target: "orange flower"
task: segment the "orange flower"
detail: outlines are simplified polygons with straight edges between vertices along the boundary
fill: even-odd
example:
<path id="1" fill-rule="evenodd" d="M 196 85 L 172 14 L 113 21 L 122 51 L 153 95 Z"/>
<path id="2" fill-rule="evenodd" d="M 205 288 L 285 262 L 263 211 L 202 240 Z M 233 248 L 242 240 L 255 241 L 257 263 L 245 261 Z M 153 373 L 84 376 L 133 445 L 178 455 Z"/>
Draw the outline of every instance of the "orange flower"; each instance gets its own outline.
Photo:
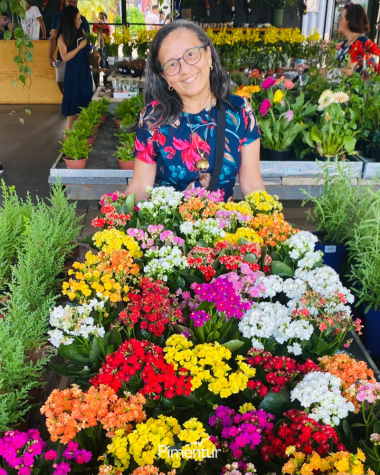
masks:
<path id="1" fill-rule="evenodd" d="M 251 219 L 251 226 L 263 240 L 264 245 L 273 247 L 277 246 L 277 242 L 282 242 L 286 240 L 291 236 L 299 232 L 299 230 L 292 227 L 289 223 L 285 221 L 282 213 L 275 213 L 271 215 L 259 214 Z"/>

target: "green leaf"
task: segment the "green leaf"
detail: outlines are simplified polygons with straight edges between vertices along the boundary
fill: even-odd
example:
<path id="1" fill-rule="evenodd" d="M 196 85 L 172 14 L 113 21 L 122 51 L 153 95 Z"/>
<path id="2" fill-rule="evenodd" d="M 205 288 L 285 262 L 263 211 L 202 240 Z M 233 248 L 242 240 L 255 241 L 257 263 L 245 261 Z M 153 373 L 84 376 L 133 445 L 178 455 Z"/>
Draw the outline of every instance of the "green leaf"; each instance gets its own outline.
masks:
<path id="1" fill-rule="evenodd" d="M 260 403 L 259 408 L 264 410 L 272 414 L 277 415 L 281 414 L 285 409 L 285 408 L 290 402 L 290 391 L 283 389 L 279 393 L 275 393 L 271 390 L 264 398 L 262 402 Z"/>
<path id="2" fill-rule="evenodd" d="M 70 345 L 61 345 L 59 349 L 59 353 L 65 358 L 70 361 L 76 362 L 87 363 L 89 362 L 89 352 L 87 348 L 82 345 L 78 345 L 72 344 Z"/>
<path id="3" fill-rule="evenodd" d="M 0 1 L 0 12 L 6 12 L 7 8 L 7 2 L 5 0 L 1 0 L 3 1 Z"/>
<path id="4" fill-rule="evenodd" d="M 31 110 L 29 109 L 25 109 L 25 113 L 28 115 L 31 115 Z"/>
<path id="5" fill-rule="evenodd" d="M 28 51 L 28 52 L 25 53 L 25 58 L 27 61 L 32 62 L 33 60 L 33 55 L 32 53 Z"/>
<path id="6" fill-rule="evenodd" d="M 161 401 L 166 407 L 170 409 L 174 409 L 177 404 L 178 406 L 181 400 L 182 399 L 178 396 L 172 397 L 174 398 L 169 399 L 165 397 L 162 397 Z"/>
<path id="7" fill-rule="evenodd" d="M 16 39 L 21 38 L 24 34 L 24 32 L 22 28 L 20 27 L 16 27 L 14 31 L 14 35 Z"/>
<path id="8" fill-rule="evenodd" d="M 20 118 L 19 117 L 19 121 L 23 126 L 24 124 L 24 119 Z"/>
<path id="9" fill-rule="evenodd" d="M 26 76 L 24 75 L 19 75 L 19 79 L 25 86 L 26 82 Z"/>
<path id="10" fill-rule="evenodd" d="M 95 363 L 99 358 L 102 354 L 102 349 L 100 344 L 98 338 L 94 338 L 93 343 L 92 341 L 89 357 L 89 361 L 93 363 Z"/>
<path id="11" fill-rule="evenodd" d="M 345 418 L 343 421 L 343 429 L 344 433 L 346 436 L 350 441 L 352 444 L 353 438 L 353 437 L 351 429 L 349 424 L 347 420 Z"/>
<path id="12" fill-rule="evenodd" d="M 256 263 L 257 261 L 257 256 L 254 254 L 248 254 L 244 256 L 243 261 L 243 262 Z"/>
<path id="13" fill-rule="evenodd" d="M 32 71 L 30 67 L 28 66 L 26 67 L 25 68 L 25 74 L 30 75 L 32 74 Z"/>
<path id="14" fill-rule="evenodd" d="M 350 153 L 354 152 L 356 144 L 356 139 L 353 137 L 344 137 L 343 140 L 344 147 L 347 152 L 347 153 L 351 154 Z"/>
<path id="15" fill-rule="evenodd" d="M 83 369 L 76 369 L 68 367 L 69 366 L 59 365 L 49 363 L 49 367 L 58 375 L 64 377 L 76 377 L 87 374 L 91 374 L 91 370 L 90 369 L 86 370 L 82 368 Z"/>
<path id="16" fill-rule="evenodd" d="M 230 340 L 230 341 L 223 344 L 221 345 L 223 346 L 230 350 L 232 352 L 236 351 L 241 348 L 244 344 L 245 343 L 239 340 Z"/>
<path id="17" fill-rule="evenodd" d="M 294 276 L 294 272 L 289 266 L 282 262 L 278 261 L 272 261 L 271 265 L 271 269 L 272 273 L 281 277 L 290 278 Z"/>
<path id="18" fill-rule="evenodd" d="M 4 34 L 4 40 L 10 40 L 12 37 L 12 35 L 10 31 L 5 31 Z"/>
<path id="19" fill-rule="evenodd" d="M 15 87 L 17 87 L 17 82 L 18 81 L 14 80 L 12 82 Z"/>
<path id="20" fill-rule="evenodd" d="M 19 55 L 16 55 L 13 60 L 13 61 L 17 63 L 21 63 L 23 62 L 23 58 Z"/>
<path id="21" fill-rule="evenodd" d="M 186 333 L 188 333 L 191 337 L 192 341 L 194 339 L 194 335 L 193 331 L 189 328 L 181 325 L 176 325 L 174 326 L 173 327 L 174 331 L 179 334 Z"/>

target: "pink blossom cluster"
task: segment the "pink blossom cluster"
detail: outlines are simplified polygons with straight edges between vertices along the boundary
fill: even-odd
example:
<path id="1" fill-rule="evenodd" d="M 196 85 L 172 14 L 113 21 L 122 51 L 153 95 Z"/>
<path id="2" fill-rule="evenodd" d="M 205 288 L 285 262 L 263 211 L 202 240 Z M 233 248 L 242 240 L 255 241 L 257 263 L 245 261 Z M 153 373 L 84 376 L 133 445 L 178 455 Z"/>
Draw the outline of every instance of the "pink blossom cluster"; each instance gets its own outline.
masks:
<path id="1" fill-rule="evenodd" d="M 358 401 L 363 402 L 365 401 L 371 404 L 375 403 L 376 401 L 380 400 L 380 383 L 374 383 L 376 384 L 368 383 L 358 388 L 358 393 L 356 397 Z"/>

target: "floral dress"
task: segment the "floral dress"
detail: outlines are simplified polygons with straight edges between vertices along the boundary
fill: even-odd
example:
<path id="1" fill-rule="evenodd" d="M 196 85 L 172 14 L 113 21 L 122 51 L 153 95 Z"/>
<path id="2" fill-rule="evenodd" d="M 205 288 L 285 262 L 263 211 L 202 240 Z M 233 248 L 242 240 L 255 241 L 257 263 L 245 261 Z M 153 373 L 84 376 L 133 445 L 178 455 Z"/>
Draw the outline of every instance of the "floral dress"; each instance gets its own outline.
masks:
<path id="1" fill-rule="evenodd" d="M 338 50 L 336 55 L 336 59 L 337 59 L 339 64 L 339 68 L 345 67 L 347 64 L 347 55 L 349 54 L 353 44 L 347 44 L 348 40 L 346 39 L 338 46 Z M 363 58 L 358 58 L 357 64 L 355 66 L 355 72 L 361 72 L 363 65 Z M 360 35 L 354 43 L 358 41 L 362 44 L 363 50 L 365 45 L 365 44 L 368 39 L 365 35 Z"/>
<path id="2" fill-rule="evenodd" d="M 207 109 L 202 110 L 199 114 L 187 114 L 183 111 L 178 120 L 166 126 L 154 128 L 154 124 L 158 118 L 154 108 L 158 103 L 154 101 L 142 110 L 135 140 L 134 155 L 137 159 L 150 164 L 157 163 L 156 186 L 171 186 L 180 191 L 191 188 L 202 186 L 199 181 L 200 173 L 195 165 L 202 158 L 198 152 L 205 153 L 204 157 L 209 161 L 210 166 L 206 173 L 212 174 L 215 162 L 216 138 L 216 118 L 217 110 L 214 103 Z M 241 148 L 250 144 L 259 138 L 260 134 L 255 115 L 248 100 L 235 95 L 230 95 L 230 105 L 226 105 L 226 126 L 224 158 L 217 188 L 225 190 L 225 200 L 232 197 L 236 178 L 241 165 Z"/>

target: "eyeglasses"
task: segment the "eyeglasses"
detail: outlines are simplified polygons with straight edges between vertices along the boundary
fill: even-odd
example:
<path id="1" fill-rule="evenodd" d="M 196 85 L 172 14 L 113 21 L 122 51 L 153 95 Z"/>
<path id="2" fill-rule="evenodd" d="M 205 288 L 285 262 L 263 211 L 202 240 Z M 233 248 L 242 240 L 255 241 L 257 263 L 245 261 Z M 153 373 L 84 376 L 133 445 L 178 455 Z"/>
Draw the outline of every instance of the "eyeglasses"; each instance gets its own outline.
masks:
<path id="1" fill-rule="evenodd" d="M 162 67 L 162 71 L 169 76 L 174 76 L 180 72 L 181 66 L 180 60 L 183 59 L 187 64 L 191 65 L 195 65 L 200 61 L 201 57 L 201 50 L 203 47 L 206 51 L 207 46 L 198 46 L 188 49 L 184 54 L 184 55 L 177 59 L 172 59 L 165 63 Z"/>

